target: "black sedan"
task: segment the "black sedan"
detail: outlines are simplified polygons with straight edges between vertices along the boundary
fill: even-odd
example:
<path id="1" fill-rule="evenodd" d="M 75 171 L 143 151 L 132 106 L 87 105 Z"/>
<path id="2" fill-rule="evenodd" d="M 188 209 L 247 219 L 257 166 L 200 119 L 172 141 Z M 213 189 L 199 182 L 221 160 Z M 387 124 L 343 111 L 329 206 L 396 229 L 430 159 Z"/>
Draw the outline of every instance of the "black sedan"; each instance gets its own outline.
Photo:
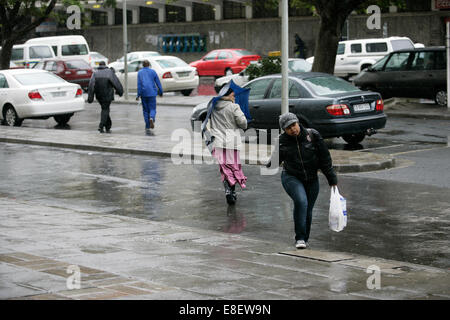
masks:
<path id="1" fill-rule="evenodd" d="M 308 73 L 290 73 L 289 78 L 289 111 L 295 113 L 305 127 L 316 128 L 324 138 L 341 137 L 349 144 L 356 144 L 361 142 L 365 136 L 376 133 L 377 129 L 385 128 L 386 116 L 383 111 L 383 101 L 380 95 L 375 92 L 362 91 L 343 79 L 324 73 L 306 72 Z M 281 74 L 276 74 L 257 78 L 248 83 L 243 87 L 250 88 L 249 107 L 252 120 L 249 126 L 258 129 L 279 129 L 278 119 L 281 112 Z M 201 121 L 205 120 L 207 102 L 194 107 L 191 117 L 192 128 L 195 121 Z"/>
<path id="2" fill-rule="evenodd" d="M 447 106 L 447 100 L 446 57 L 445 47 L 427 47 L 425 48 L 420 48 L 396 51 L 389 54 L 370 67 L 364 70 L 353 79 L 355 85 L 363 89 L 375 91 L 380 93 L 384 99 L 392 97 L 427 98 L 434 99 L 437 104 L 441 106 Z"/>

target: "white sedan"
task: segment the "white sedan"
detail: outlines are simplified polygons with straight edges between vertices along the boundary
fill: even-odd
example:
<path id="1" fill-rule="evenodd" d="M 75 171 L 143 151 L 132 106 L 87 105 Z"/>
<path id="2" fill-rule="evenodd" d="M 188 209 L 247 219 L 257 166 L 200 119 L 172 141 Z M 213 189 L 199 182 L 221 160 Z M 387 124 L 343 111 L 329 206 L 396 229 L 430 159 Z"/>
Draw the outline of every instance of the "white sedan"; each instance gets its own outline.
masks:
<path id="1" fill-rule="evenodd" d="M 52 116 L 59 125 L 66 125 L 74 113 L 84 110 L 85 102 L 83 96 L 83 91 L 79 85 L 70 83 L 50 72 L 42 70 L 28 69 L 16 69 L 12 70 L 0 70 L 0 119 L 3 124 L 11 126 L 20 126 L 24 119 L 30 118 L 39 119 L 46 119 Z"/>
<path id="2" fill-rule="evenodd" d="M 128 74 L 128 87 L 130 91 L 137 91 L 137 75 L 139 70 L 143 68 L 143 61 L 148 60 L 152 69 L 156 71 L 160 80 L 164 92 L 180 91 L 184 96 L 189 96 L 194 89 L 198 87 L 199 83 L 199 78 L 196 68 L 190 66 L 185 62 L 179 58 L 174 56 L 155 56 L 133 61 L 127 64 Z M 124 70 L 123 69 L 116 73 L 123 86 L 124 84 Z"/>
<path id="3" fill-rule="evenodd" d="M 132 61 L 140 59 L 147 59 L 148 57 L 155 56 L 160 56 L 161 54 L 155 51 L 134 51 L 136 52 L 131 52 L 127 53 L 127 63 L 129 63 Z M 124 56 L 121 57 L 121 58 L 109 64 L 108 63 L 108 67 L 112 69 L 116 72 L 124 68 Z"/>

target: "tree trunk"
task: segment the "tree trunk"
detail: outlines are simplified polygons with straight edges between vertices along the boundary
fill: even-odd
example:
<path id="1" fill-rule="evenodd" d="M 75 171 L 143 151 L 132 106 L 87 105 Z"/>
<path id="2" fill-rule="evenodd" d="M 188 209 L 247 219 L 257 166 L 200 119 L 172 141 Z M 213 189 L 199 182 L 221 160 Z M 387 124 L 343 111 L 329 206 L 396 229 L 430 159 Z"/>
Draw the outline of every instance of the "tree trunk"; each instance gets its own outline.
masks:
<path id="1" fill-rule="evenodd" d="M 343 26 L 349 14 L 358 6 L 362 4 L 365 0 L 308 0 L 307 2 L 314 5 L 320 17 L 320 27 L 316 42 L 314 54 L 314 61 L 312 71 L 333 74 L 334 72 L 335 60 L 339 40 L 341 36 Z"/>
<path id="2" fill-rule="evenodd" d="M 18 23 L 25 17 L 31 16 L 35 3 L 32 1 L 33 6 L 25 6 L 25 1 L 16 0 L 13 7 L 2 3 L 0 6 L 0 19 L 2 27 L 2 42 L 1 40 L 2 47 L 0 57 L 1 59 L 0 64 L 2 69 L 9 69 L 12 48 L 15 43 L 29 32 L 42 23 L 47 18 L 54 8 L 57 0 L 51 0 L 45 9 L 33 22 L 27 25 L 21 26 Z M 23 9 L 23 12 L 19 12 L 22 5 Z"/>
<path id="3" fill-rule="evenodd" d="M 338 18 L 333 18 L 329 19 L 327 18 L 321 17 L 319 33 L 316 39 L 313 67 L 312 66 L 312 71 L 317 72 L 323 72 L 331 74 L 334 74 L 335 59 L 337 51 L 337 44 L 341 36 L 341 30 L 343 26 L 343 23 L 338 21 Z"/>
<path id="4" fill-rule="evenodd" d="M 9 69 L 10 60 L 13 46 L 14 44 L 14 40 L 11 40 L 13 41 L 7 39 L 4 41 L 2 41 L 0 61 L 1 61 L 0 69 L 2 70 Z"/>

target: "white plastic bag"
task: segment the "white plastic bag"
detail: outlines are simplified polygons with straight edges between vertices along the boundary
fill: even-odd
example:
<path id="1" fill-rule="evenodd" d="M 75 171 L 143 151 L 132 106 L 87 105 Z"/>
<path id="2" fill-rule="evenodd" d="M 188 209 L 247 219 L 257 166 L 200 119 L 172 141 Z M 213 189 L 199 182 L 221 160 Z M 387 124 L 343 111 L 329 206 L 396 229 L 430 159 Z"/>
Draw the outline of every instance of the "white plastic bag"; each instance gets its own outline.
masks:
<path id="1" fill-rule="evenodd" d="M 329 217 L 329 225 L 330 229 L 336 232 L 339 232 L 343 230 L 347 224 L 347 219 L 346 200 L 339 192 L 337 187 L 332 187 L 331 190 L 330 200 Z"/>

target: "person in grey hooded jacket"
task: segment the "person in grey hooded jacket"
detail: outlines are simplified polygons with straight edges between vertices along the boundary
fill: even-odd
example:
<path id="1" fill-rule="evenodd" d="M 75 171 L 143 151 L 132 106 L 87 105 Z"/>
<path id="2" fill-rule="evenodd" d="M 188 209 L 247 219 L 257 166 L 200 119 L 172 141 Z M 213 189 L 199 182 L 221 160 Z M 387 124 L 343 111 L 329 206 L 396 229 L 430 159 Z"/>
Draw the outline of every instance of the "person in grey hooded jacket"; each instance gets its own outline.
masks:
<path id="1" fill-rule="evenodd" d="M 219 100 L 212 114 L 209 122 L 211 134 L 214 138 L 212 155 L 218 161 L 220 168 L 221 176 L 225 189 L 226 200 L 228 204 L 235 204 L 237 197 L 235 188 L 236 182 L 244 189 L 247 178 L 243 173 L 241 165 L 239 152 L 241 148 L 241 138 L 238 129 L 247 129 L 247 120 L 239 105 L 235 103 L 234 91 L 230 88 L 227 93 Z"/>
<path id="2" fill-rule="evenodd" d="M 101 106 L 101 117 L 98 129 L 100 133 L 104 133 L 104 127 L 109 134 L 112 124 L 112 122 L 109 114 L 110 112 L 110 105 L 114 98 L 114 89 L 119 96 L 123 96 L 123 88 L 119 80 L 112 69 L 107 68 L 104 61 L 100 61 L 98 70 L 91 77 L 88 90 L 88 103 L 92 103 L 95 97 Z"/>

